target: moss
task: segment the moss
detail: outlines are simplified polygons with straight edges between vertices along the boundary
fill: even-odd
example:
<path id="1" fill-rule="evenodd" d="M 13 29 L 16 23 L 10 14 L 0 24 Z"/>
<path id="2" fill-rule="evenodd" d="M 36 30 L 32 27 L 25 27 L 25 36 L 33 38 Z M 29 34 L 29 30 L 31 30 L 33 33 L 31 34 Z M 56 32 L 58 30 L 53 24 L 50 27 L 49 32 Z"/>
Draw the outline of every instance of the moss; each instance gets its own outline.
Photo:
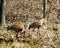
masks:
<path id="1" fill-rule="evenodd" d="M 11 42 L 7 43 L 11 46 L 13 43 L 14 42 Z"/>
<path id="2" fill-rule="evenodd" d="M 60 48 L 60 46 L 56 47 L 59 48 Z"/>
<path id="3" fill-rule="evenodd" d="M 31 46 L 29 44 L 25 43 L 23 47 L 24 48 L 31 48 Z"/>
<path id="4" fill-rule="evenodd" d="M 30 48 L 28 46 L 24 46 L 23 48 Z"/>
<path id="5" fill-rule="evenodd" d="M 43 47 L 39 45 L 36 45 L 32 46 L 32 48 L 41 48 Z"/>
<path id="6" fill-rule="evenodd" d="M 15 46 L 13 46 L 10 48 L 15 48 Z"/>
<path id="7" fill-rule="evenodd" d="M 13 42 L 7 41 L 4 43 L 8 46 L 10 46 L 14 43 Z"/>

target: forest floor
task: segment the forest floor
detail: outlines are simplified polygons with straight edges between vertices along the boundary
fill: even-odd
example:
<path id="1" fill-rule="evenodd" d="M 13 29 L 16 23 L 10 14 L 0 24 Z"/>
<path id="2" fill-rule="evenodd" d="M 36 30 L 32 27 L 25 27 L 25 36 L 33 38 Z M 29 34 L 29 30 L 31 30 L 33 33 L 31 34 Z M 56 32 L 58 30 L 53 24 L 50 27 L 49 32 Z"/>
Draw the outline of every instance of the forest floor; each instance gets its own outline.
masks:
<path id="1" fill-rule="evenodd" d="M 46 24 L 41 27 L 40 26 L 39 32 L 36 28 L 35 31 L 35 32 L 31 30 L 30 32 L 28 29 L 28 33 L 27 31 L 25 37 L 21 36 L 20 32 L 18 35 L 19 36 L 17 40 L 16 36 L 16 32 L 11 30 L 9 31 L 7 31 L 6 27 L 0 26 L 0 48 L 60 48 L 60 25 L 59 21 L 53 20 L 51 21 L 50 19 Z M 39 34 L 40 35 L 37 35 L 37 31 Z M 32 36 L 29 36 L 30 35 Z M 13 41 L 12 42 L 12 40 L 13 40 Z M 17 41 L 18 40 L 20 41 Z"/>

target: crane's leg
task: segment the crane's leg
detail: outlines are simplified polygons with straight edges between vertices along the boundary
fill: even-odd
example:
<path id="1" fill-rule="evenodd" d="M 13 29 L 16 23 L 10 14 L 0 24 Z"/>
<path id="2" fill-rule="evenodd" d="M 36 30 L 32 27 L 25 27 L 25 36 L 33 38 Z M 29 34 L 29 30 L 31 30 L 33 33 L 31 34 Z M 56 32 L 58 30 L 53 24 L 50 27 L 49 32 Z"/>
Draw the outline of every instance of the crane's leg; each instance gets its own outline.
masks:
<path id="1" fill-rule="evenodd" d="M 37 38 L 38 38 L 38 31 L 37 31 Z M 39 30 L 39 29 L 38 29 Z"/>
<path id="2" fill-rule="evenodd" d="M 25 32 L 22 34 L 24 34 L 23 36 L 25 39 Z"/>
<path id="3" fill-rule="evenodd" d="M 17 31 L 16 38 L 18 42 L 18 33 Z"/>
<path id="4" fill-rule="evenodd" d="M 38 38 L 40 36 L 39 29 L 38 27 L 37 36 Z"/>

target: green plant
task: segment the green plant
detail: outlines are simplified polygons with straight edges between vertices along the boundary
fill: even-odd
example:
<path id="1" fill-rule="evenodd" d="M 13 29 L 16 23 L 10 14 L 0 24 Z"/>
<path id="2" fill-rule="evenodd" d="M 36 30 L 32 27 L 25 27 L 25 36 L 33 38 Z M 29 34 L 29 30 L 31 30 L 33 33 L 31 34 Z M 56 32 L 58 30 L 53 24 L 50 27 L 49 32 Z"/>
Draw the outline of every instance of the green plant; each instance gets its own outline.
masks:
<path id="1" fill-rule="evenodd" d="M 13 46 L 10 48 L 15 48 L 15 46 Z"/>

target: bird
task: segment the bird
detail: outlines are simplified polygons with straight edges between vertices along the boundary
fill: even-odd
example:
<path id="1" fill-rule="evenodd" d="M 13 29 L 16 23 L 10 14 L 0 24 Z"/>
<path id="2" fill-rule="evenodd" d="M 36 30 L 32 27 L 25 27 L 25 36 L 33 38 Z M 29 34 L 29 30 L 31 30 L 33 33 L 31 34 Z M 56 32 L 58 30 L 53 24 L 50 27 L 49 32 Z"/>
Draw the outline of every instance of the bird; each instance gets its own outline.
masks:
<path id="1" fill-rule="evenodd" d="M 40 26 L 41 28 L 43 24 L 44 26 L 47 21 L 45 18 L 44 18 L 36 20 L 34 22 L 29 25 L 28 29 L 30 30 L 32 28 L 35 33 L 34 29 L 37 28 L 38 29 L 37 34 L 37 36 L 40 35 L 39 30 Z"/>
<path id="2" fill-rule="evenodd" d="M 32 27 L 33 28 L 33 32 L 35 28 L 39 28 L 38 29 L 42 26 L 40 25 L 36 22 L 33 22 L 33 23 L 29 25 L 29 31 Z"/>
<path id="3" fill-rule="evenodd" d="M 32 27 L 33 28 L 33 32 L 35 28 L 38 28 L 39 29 L 43 24 L 44 26 L 47 21 L 44 17 L 43 19 L 39 19 L 34 21 L 34 22 L 29 25 L 29 31 Z"/>
<path id="4" fill-rule="evenodd" d="M 16 32 L 17 34 L 16 33 L 16 38 L 18 38 L 18 33 L 23 31 L 24 25 L 19 23 L 18 24 L 14 24 L 10 26 L 7 27 L 7 30 L 12 30 Z"/>

